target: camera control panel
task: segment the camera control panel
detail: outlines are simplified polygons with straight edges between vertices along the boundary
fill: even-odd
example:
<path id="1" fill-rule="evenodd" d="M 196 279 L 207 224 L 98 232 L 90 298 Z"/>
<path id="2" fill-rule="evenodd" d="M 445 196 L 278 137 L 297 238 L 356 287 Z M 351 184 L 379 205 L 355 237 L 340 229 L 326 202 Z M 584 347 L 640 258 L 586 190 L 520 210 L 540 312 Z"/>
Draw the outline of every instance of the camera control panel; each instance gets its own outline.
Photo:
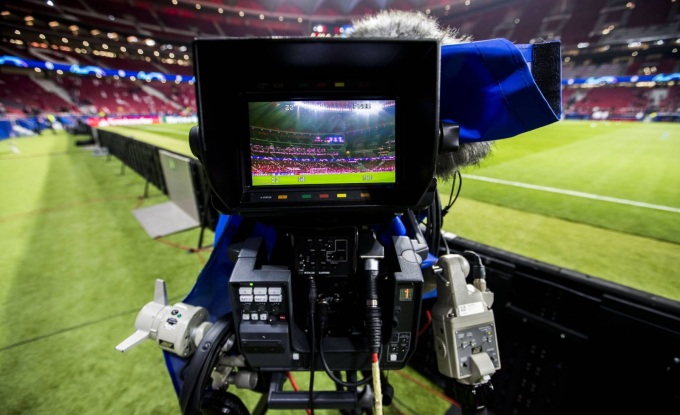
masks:
<path id="1" fill-rule="evenodd" d="M 291 273 L 286 267 L 257 264 L 262 242 L 260 238 L 249 238 L 239 252 L 230 281 L 230 295 L 237 336 L 241 350 L 252 367 L 270 370 L 288 369 L 292 361 L 289 323 L 292 316 L 290 305 L 290 287 Z"/>
<path id="2" fill-rule="evenodd" d="M 238 306 L 240 317 L 242 322 L 261 322 L 269 324 L 274 324 L 280 322 L 286 322 L 288 317 L 284 301 L 284 287 L 271 285 L 257 286 L 251 284 L 238 287 Z"/>
<path id="3" fill-rule="evenodd" d="M 350 274 L 353 262 L 353 245 L 349 238 L 343 237 L 334 237 L 304 236 L 295 239 L 296 271 L 301 275 L 319 275 L 340 276 Z"/>

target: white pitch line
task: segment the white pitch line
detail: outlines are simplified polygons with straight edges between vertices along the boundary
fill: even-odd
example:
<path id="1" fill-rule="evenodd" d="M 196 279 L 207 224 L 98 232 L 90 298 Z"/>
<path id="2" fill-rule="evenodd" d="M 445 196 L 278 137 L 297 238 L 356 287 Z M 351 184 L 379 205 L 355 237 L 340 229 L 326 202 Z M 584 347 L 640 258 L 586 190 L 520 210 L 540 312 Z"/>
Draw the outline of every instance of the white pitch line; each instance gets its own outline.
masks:
<path id="1" fill-rule="evenodd" d="M 536 190 L 561 194 L 590 199 L 646 208 L 672 212 L 676 213 L 680 213 L 680 208 L 671 207 L 640 202 L 592 194 L 544 186 L 535 185 L 519 182 L 509 181 L 486 177 L 466 174 L 462 176 L 466 178 L 511 186 Z"/>

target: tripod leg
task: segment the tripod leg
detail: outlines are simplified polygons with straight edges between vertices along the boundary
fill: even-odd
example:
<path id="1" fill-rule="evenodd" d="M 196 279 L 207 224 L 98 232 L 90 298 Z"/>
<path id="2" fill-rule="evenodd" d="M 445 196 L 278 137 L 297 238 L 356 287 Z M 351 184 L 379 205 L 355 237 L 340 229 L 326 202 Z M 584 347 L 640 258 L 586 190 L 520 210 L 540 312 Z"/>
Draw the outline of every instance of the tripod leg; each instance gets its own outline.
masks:
<path id="1" fill-rule="evenodd" d="M 266 394 L 262 394 L 262 395 L 256 406 L 252 411 L 252 415 L 263 415 L 267 413 L 268 409 L 267 396 Z"/>

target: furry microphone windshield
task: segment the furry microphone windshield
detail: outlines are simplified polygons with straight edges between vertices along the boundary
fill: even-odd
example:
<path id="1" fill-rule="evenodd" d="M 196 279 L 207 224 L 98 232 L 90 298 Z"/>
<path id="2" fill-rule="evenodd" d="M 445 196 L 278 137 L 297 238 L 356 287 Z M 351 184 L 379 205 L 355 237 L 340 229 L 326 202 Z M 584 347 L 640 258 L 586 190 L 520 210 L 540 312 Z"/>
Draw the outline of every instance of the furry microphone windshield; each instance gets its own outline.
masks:
<path id="1" fill-rule="evenodd" d="M 386 10 L 373 15 L 362 18 L 353 22 L 354 29 L 348 37 L 361 38 L 398 38 L 421 39 L 436 39 L 443 45 L 462 43 L 471 41 L 470 37 L 460 35 L 457 30 L 450 28 L 442 28 L 434 18 L 429 17 L 422 13 L 393 10 Z M 478 141 L 476 142 L 461 142 L 457 151 L 439 155 L 437 159 L 436 172 L 437 177 L 445 181 L 452 180 L 455 173 L 464 166 L 478 165 L 480 161 L 491 153 L 492 141 Z"/>

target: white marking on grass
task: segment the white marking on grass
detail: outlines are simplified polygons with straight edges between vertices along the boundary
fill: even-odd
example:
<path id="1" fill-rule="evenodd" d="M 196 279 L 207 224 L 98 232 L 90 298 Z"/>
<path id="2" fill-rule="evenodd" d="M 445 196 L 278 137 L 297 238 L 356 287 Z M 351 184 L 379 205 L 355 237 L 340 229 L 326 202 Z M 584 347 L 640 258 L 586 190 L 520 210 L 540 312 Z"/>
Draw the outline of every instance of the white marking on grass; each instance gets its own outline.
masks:
<path id="1" fill-rule="evenodd" d="M 9 144 L 9 147 L 10 151 L 16 154 L 21 154 L 21 153 L 20 149 L 13 144 Z"/>
<path id="2" fill-rule="evenodd" d="M 592 194 L 550 187 L 505 180 L 473 175 L 463 175 L 464 178 L 483 181 L 517 187 L 554 193 L 567 195 L 584 198 L 633 206 L 653 209 L 672 212 L 675 213 L 680 213 L 680 208 L 671 207 L 640 202 Z"/>
<path id="3" fill-rule="evenodd" d="M 152 129 L 148 129 L 148 132 L 165 132 L 178 134 L 183 132 L 179 129 L 169 128 L 164 128 L 157 125 L 153 125 Z M 186 135 L 188 138 L 189 132 L 190 131 L 186 131 Z"/>

